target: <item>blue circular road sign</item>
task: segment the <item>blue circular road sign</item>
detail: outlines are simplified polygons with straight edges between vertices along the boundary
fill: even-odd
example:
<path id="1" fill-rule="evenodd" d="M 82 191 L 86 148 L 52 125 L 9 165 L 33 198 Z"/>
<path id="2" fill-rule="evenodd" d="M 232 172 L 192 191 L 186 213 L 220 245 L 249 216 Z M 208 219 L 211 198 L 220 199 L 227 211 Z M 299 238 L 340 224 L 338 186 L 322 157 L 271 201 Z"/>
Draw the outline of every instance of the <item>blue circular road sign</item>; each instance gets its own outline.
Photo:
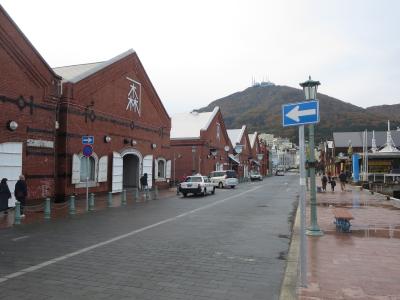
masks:
<path id="1" fill-rule="evenodd" d="M 83 155 L 86 157 L 90 157 L 92 155 L 93 151 L 93 147 L 90 145 L 84 145 L 83 150 Z"/>

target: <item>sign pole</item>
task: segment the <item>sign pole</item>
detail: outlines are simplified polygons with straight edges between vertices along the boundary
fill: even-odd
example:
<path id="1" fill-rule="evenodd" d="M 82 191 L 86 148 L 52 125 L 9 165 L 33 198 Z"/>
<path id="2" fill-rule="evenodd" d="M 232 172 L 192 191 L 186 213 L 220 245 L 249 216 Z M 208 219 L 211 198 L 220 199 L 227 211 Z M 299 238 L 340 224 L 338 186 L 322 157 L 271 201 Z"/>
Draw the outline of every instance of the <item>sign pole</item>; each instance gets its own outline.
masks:
<path id="1" fill-rule="evenodd" d="M 299 125 L 299 138 L 300 158 L 300 162 L 299 166 L 300 170 L 300 283 L 302 287 L 307 287 L 307 256 L 306 233 L 306 199 L 306 182 L 305 159 L 305 154 L 304 129 L 304 125 Z"/>
<path id="2" fill-rule="evenodd" d="M 87 168 L 86 172 L 87 170 L 86 183 L 86 211 L 89 211 L 89 202 L 88 198 L 89 192 L 89 186 L 88 181 L 89 183 L 89 156 L 86 157 L 87 163 Z"/>

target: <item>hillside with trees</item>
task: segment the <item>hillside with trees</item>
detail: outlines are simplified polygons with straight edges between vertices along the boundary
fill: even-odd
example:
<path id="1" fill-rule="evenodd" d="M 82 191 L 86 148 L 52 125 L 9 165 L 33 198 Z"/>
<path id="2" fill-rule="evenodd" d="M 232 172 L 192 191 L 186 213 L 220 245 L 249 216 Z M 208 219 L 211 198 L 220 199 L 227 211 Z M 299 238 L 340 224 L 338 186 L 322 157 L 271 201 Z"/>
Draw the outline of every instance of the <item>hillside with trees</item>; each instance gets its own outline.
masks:
<path id="1" fill-rule="evenodd" d="M 250 132 L 254 131 L 271 133 L 280 136 L 295 139 L 297 135 L 297 127 L 286 127 L 285 129 L 282 125 L 282 105 L 290 103 L 300 102 L 304 101 L 304 94 L 302 90 L 286 86 L 279 86 L 273 85 L 269 86 L 255 86 L 214 101 L 207 106 L 198 110 L 199 112 L 206 111 L 211 111 L 215 106 L 219 106 L 222 112 L 227 128 L 239 128 L 246 123 Z M 396 118 L 392 115 L 384 113 L 377 113 L 373 110 L 365 109 L 329 96 L 319 93 L 318 98 L 320 102 L 320 123 L 317 124 L 315 132 L 317 141 L 323 139 L 332 139 L 332 133 L 335 131 L 361 131 L 366 129 L 371 130 L 385 130 L 387 127 L 387 120 L 390 119 L 395 127 L 400 124 L 398 114 Z"/>

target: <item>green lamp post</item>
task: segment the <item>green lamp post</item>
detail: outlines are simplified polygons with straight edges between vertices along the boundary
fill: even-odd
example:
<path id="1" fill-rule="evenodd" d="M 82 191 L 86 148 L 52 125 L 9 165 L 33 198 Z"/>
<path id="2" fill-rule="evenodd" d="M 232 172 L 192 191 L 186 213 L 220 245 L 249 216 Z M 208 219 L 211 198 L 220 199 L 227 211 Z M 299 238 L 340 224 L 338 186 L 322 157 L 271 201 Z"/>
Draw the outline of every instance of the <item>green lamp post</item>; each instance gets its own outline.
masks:
<path id="1" fill-rule="evenodd" d="M 310 155 L 309 159 L 307 163 L 310 173 L 310 193 L 311 211 L 310 215 L 311 221 L 311 225 L 307 230 L 306 234 L 312 236 L 320 236 L 324 234 L 319 227 L 317 220 L 317 214 L 316 191 L 315 163 L 315 155 L 314 132 L 314 124 L 309 124 L 309 141 Z M 308 80 L 300 84 L 304 91 L 306 100 L 317 100 L 317 90 L 320 83 L 319 81 L 313 81 L 310 76 Z"/>

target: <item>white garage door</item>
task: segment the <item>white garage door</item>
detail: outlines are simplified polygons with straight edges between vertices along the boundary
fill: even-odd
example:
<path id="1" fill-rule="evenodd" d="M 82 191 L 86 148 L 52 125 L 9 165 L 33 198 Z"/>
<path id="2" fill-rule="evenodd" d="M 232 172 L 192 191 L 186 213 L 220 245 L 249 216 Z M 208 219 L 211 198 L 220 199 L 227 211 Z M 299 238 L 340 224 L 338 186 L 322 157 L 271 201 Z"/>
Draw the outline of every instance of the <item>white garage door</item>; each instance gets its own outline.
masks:
<path id="1" fill-rule="evenodd" d="M 15 202 L 14 193 L 15 184 L 19 178 L 22 173 L 22 143 L 0 143 L 0 181 L 3 177 L 8 179 L 8 185 L 12 195 L 12 199 L 9 200 L 9 206 L 11 207 L 15 206 Z"/>
<path id="2" fill-rule="evenodd" d="M 153 162 L 153 155 L 146 155 L 143 159 L 143 174 L 146 173 L 147 173 L 148 188 L 152 188 L 152 180 Z"/>

